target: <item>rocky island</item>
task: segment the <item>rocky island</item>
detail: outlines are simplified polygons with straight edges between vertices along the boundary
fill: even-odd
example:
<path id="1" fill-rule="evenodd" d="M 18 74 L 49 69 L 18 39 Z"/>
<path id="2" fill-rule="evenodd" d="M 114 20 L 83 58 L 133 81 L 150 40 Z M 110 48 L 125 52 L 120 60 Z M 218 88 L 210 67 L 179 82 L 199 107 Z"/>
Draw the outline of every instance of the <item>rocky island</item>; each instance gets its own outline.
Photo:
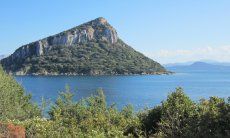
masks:
<path id="1" fill-rule="evenodd" d="M 142 74 L 165 74 L 169 73 L 163 66 L 133 49 L 125 43 L 119 38 L 115 29 L 103 18 L 101 17 L 60 33 L 23 46 L 19 48 L 11 55 L 1 60 L 0 62 L 7 73 L 15 75 L 119 75 Z"/>

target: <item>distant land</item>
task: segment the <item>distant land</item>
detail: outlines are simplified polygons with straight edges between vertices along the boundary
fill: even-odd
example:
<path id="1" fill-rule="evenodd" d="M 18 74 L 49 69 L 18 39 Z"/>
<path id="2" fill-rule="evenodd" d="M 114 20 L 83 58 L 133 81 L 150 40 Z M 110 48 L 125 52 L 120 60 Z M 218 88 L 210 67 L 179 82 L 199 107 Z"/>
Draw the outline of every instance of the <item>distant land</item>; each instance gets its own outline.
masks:
<path id="1" fill-rule="evenodd" d="M 185 66 L 192 65 L 194 63 L 198 62 L 199 63 L 200 62 L 209 64 L 214 65 L 229 66 L 230 66 L 230 62 L 221 62 L 213 60 L 202 60 L 198 61 L 194 61 L 180 62 L 176 63 L 178 62 L 172 63 L 163 64 L 164 67 L 181 66 Z"/>
<path id="2" fill-rule="evenodd" d="M 225 71 L 229 69 L 230 72 L 230 64 L 228 63 L 215 62 L 213 61 L 210 63 L 203 62 L 201 61 L 196 61 L 198 62 L 194 62 L 178 63 L 168 64 L 164 65 L 168 70 L 175 71 L 175 72 L 182 71 L 182 70 L 185 71 L 218 71 L 225 70 Z"/>
<path id="3" fill-rule="evenodd" d="M 101 17 L 81 25 L 60 33 L 31 43 L 18 48 L 13 54 L 6 58 L 1 60 L 1 63 L 6 72 L 16 75 L 116 75 L 123 74 L 127 75 L 132 74 L 165 74 L 169 73 L 164 67 L 157 62 L 136 51 L 125 43 L 119 38 L 115 29 L 103 18 Z"/>

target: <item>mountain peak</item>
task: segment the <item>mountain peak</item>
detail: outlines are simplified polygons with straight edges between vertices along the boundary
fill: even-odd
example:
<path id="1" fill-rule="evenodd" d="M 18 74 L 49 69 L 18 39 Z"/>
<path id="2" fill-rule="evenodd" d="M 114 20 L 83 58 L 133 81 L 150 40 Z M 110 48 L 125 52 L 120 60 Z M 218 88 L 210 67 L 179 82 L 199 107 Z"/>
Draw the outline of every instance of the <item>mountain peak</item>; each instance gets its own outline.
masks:
<path id="1" fill-rule="evenodd" d="M 100 17 L 88 22 L 87 22 L 68 30 L 62 32 L 57 34 L 31 43 L 23 46 L 17 50 L 22 51 L 19 49 L 28 49 L 29 47 L 36 50 L 36 55 L 43 55 L 47 49 L 49 49 L 54 46 L 70 46 L 77 45 L 90 42 L 95 42 L 99 41 L 108 43 L 113 44 L 117 43 L 118 39 L 119 39 L 116 30 L 109 24 L 105 18 L 101 17 Z M 29 52 L 24 52 L 22 53 L 18 53 L 19 56 L 28 56 Z"/>
<path id="2" fill-rule="evenodd" d="M 108 23 L 106 19 L 102 17 L 99 17 L 94 20 L 91 21 L 102 24 L 107 24 Z"/>

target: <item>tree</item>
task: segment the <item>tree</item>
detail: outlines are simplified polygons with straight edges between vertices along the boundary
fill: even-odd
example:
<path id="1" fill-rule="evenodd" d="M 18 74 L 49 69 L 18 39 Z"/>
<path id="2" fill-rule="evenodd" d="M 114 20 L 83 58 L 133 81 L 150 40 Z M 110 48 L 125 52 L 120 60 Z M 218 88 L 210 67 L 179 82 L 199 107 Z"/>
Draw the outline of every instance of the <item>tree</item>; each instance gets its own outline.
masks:
<path id="1" fill-rule="evenodd" d="M 31 95 L 26 95 L 23 88 L 9 75 L 7 75 L 3 70 L 1 66 L 0 68 L 0 120 L 13 119 L 19 120 L 23 120 L 37 116 L 41 116 L 40 108 L 31 102 Z"/>
<path id="2" fill-rule="evenodd" d="M 96 133 L 97 135 L 101 134 L 105 137 L 121 137 L 124 135 L 130 135 L 139 136 L 139 123 L 138 119 L 135 115 L 131 106 L 126 106 L 122 111 L 118 111 L 114 106 L 107 106 L 105 96 L 102 90 L 97 91 L 98 94 L 75 102 L 73 100 L 73 95 L 70 91 L 68 87 L 67 87 L 66 91 L 61 93 L 55 104 L 51 107 L 51 111 L 49 113 L 52 121 L 54 121 L 56 125 L 61 125 L 56 130 L 63 129 L 67 129 L 69 135 L 74 136 L 78 136 L 79 132 L 83 134 L 87 137 L 92 136 L 92 132 Z M 78 134 L 74 133 L 78 132 Z"/>
<path id="3" fill-rule="evenodd" d="M 226 101 L 222 98 L 214 97 L 210 97 L 210 99 L 208 100 L 202 99 L 198 105 L 199 115 L 199 122 L 198 120 L 199 131 L 198 133 L 200 137 L 229 137 L 230 135 L 230 106 L 229 102 L 224 102 Z"/>
<path id="4" fill-rule="evenodd" d="M 195 131 L 196 125 L 196 120 L 197 115 L 196 104 L 191 101 L 189 97 L 185 95 L 182 88 L 177 88 L 175 92 L 171 93 L 168 97 L 167 100 L 162 102 L 162 115 L 161 120 L 159 124 L 159 135 L 162 135 L 168 137 L 194 137 L 194 134 L 196 134 L 196 129 Z"/>
<path id="5" fill-rule="evenodd" d="M 140 120 L 141 124 L 141 130 L 143 131 L 143 135 L 146 137 L 149 137 L 153 135 L 158 132 L 159 125 L 158 125 L 161 120 L 162 114 L 162 108 L 161 106 L 157 106 L 152 109 L 147 109 L 144 111 L 139 113 L 138 116 Z"/>

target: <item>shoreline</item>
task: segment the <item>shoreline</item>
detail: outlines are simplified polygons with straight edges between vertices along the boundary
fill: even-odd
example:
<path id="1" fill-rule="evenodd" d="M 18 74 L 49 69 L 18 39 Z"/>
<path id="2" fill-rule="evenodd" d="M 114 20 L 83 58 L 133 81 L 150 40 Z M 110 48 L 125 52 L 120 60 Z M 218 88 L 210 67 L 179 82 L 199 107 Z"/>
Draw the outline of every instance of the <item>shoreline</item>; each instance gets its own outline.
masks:
<path id="1" fill-rule="evenodd" d="M 13 76 L 137 76 L 152 75 L 172 75 L 176 73 L 174 72 L 169 71 L 167 72 L 161 72 L 151 73 L 135 74 L 66 74 L 68 73 L 62 74 L 57 74 L 53 73 L 41 74 L 34 73 L 30 74 L 25 74 L 9 73 L 9 74 Z"/>

